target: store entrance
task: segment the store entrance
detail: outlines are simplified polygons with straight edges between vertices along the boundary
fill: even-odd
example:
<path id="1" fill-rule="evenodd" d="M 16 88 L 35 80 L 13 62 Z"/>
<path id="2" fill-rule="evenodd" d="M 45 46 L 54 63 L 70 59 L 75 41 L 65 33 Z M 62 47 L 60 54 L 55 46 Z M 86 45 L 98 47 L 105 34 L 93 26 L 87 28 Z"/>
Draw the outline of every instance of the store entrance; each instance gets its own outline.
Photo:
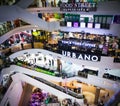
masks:
<path id="1" fill-rule="evenodd" d="M 84 95 L 85 99 L 84 103 L 86 104 L 93 105 L 93 104 L 97 105 L 101 103 L 105 104 L 109 99 L 113 96 L 114 92 L 110 90 L 97 87 L 93 85 L 87 84 L 76 80 L 68 81 L 66 78 L 64 81 L 57 83 L 59 82 L 52 82 L 55 83 L 57 85 L 59 85 L 66 88 L 66 90 L 71 90 L 75 92 L 75 93 L 82 94 Z"/>

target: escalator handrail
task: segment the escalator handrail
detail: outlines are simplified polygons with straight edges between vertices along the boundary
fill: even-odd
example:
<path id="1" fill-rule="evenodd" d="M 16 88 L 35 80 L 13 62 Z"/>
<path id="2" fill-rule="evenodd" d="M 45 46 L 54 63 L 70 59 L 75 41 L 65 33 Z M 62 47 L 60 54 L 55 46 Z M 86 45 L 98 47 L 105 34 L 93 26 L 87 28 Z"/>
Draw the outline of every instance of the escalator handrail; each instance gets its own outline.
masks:
<path id="1" fill-rule="evenodd" d="M 48 81 L 41 78 L 35 77 L 34 75 L 34 80 L 35 79 L 41 82 L 54 88 L 58 90 L 68 94 L 69 95 L 70 95 L 78 99 L 83 99 L 85 97 L 81 94 L 78 94 L 70 90 L 67 90 L 67 93 L 66 90 L 66 89 L 62 87 L 52 83 Z M 30 77 L 33 77 L 33 76 L 26 74 L 24 74 Z"/>

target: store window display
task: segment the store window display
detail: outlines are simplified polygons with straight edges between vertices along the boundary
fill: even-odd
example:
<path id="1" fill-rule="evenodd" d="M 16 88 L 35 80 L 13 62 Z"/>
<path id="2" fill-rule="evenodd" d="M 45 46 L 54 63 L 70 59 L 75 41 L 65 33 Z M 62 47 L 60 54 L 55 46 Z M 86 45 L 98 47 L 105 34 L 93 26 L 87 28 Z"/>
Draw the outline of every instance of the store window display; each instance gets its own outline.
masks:
<path id="1" fill-rule="evenodd" d="M 55 103 L 59 103 L 58 97 L 54 95 L 50 94 L 50 93 L 40 89 L 41 88 L 35 88 L 32 93 L 30 99 L 29 106 L 43 106 L 48 104 Z M 53 104 L 53 105 L 54 105 L 55 104 Z"/>

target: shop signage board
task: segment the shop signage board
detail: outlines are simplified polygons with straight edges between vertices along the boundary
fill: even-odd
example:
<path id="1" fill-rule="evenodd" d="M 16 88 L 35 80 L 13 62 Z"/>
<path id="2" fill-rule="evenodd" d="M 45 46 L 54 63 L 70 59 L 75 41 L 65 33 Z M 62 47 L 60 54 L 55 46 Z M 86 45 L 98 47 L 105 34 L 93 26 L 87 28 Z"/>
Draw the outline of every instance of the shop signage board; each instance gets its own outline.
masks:
<path id="1" fill-rule="evenodd" d="M 81 60 L 86 60 L 96 62 L 100 61 L 101 57 L 96 55 L 87 54 L 81 53 L 77 53 L 69 51 L 66 51 L 62 50 L 61 53 L 62 55 L 68 57 Z"/>
<path id="2" fill-rule="evenodd" d="M 96 46 L 95 42 L 93 45 L 92 41 L 90 42 L 89 40 L 89 42 L 86 40 L 87 41 L 83 40 L 79 41 L 75 40 L 73 41 L 69 39 L 70 40 L 63 40 L 61 41 L 63 45 L 64 44 L 70 45 L 73 46 L 71 45 L 82 47 L 86 47 L 93 48 L 91 47 L 95 48 Z"/>
<path id="3" fill-rule="evenodd" d="M 115 15 L 114 18 L 113 23 L 116 24 L 120 24 L 120 15 Z"/>
<path id="4" fill-rule="evenodd" d="M 61 3 L 60 6 L 60 11 L 70 11 L 68 12 L 77 11 L 87 12 L 92 11 L 96 11 L 96 3 L 82 2 L 84 3 L 78 2 L 80 3 Z"/>

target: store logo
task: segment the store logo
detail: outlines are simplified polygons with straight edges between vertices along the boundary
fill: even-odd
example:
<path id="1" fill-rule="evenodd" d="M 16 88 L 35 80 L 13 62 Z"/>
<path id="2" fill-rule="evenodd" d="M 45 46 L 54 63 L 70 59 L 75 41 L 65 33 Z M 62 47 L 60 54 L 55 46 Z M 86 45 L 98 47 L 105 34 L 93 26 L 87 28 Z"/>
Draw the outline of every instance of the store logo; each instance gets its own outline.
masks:
<path id="1" fill-rule="evenodd" d="M 79 53 L 78 53 L 67 51 L 62 50 L 62 55 L 73 58 L 83 60 L 94 61 L 95 62 L 100 61 L 100 56 L 87 54 Z"/>
<path id="2" fill-rule="evenodd" d="M 61 3 L 60 6 L 60 10 L 63 11 L 70 11 L 68 12 L 73 11 L 87 11 L 85 12 L 92 11 L 96 11 L 96 3 L 90 3 L 86 2 L 82 3 L 78 2 L 80 3 Z"/>

